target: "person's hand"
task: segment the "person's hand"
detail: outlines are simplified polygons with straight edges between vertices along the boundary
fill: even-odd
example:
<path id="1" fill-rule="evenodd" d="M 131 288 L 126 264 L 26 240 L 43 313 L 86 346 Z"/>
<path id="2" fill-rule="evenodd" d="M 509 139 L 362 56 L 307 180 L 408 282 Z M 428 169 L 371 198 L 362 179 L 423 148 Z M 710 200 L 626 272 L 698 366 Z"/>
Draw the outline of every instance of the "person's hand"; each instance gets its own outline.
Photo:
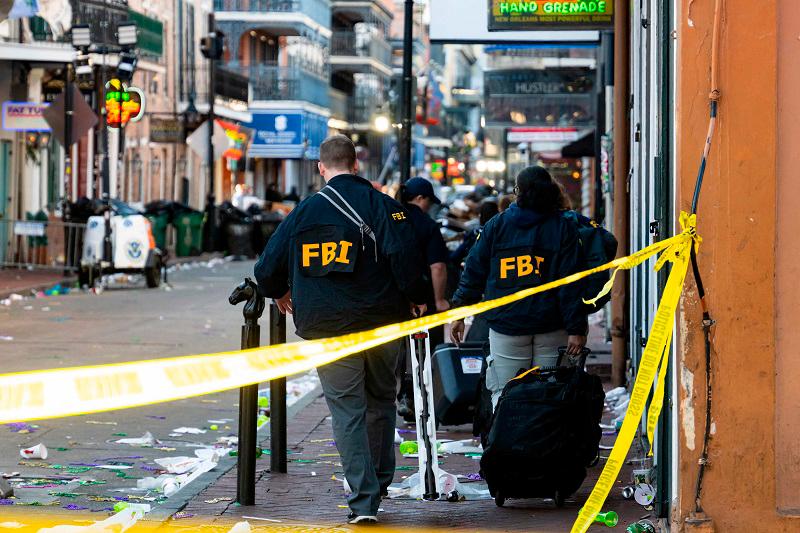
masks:
<path id="1" fill-rule="evenodd" d="M 569 335 L 567 345 L 567 354 L 571 356 L 579 356 L 586 343 L 588 338 L 584 335 Z"/>
<path id="2" fill-rule="evenodd" d="M 450 305 L 448 301 L 445 299 L 441 299 L 436 301 L 436 311 L 438 312 L 442 312 L 446 311 L 450 309 Z"/>
<path id="3" fill-rule="evenodd" d="M 274 300 L 279 310 L 283 314 L 293 314 L 293 306 L 291 296 L 291 292 L 289 289 L 284 296 L 278 299 Z"/>
<path id="4" fill-rule="evenodd" d="M 451 339 L 456 345 L 459 346 L 464 336 L 465 327 L 465 323 L 463 319 L 455 321 L 451 325 L 451 329 L 450 333 Z"/>
<path id="5" fill-rule="evenodd" d="M 416 318 L 423 316 L 427 311 L 427 304 L 421 304 L 417 305 L 412 303 L 411 306 L 411 312 L 413 317 Z"/>

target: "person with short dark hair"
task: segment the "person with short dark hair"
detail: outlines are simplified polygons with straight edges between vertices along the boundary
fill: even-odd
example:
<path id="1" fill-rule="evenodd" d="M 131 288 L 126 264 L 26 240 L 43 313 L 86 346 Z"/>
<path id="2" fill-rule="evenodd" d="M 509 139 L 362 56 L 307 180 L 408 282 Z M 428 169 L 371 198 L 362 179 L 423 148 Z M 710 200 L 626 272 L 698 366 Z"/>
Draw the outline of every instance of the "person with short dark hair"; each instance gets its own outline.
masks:
<path id="1" fill-rule="evenodd" d="M 524 289 L 545 284 L 582 270 L 584 260 L 577 228 L 561 215 L 563 200 L 561 188 L 544 168 L 536 166 L 524 169 L 518 176 L 515 191 L 518 201 L 487 223 L 467 258 L 464 271 L 453 299 L 453 306 L 467 305 L 512 294 Z M 588 322 L 582 307 L 582 284 L 578 281 L 484 313 L 489 325 L 490 355 L 487 359 L 486 386 L 491 391 L 494 406 L 505 384 L 521 369 L 535 366 L 555 366 L 558 359 L 558 347 L 566 345 L 568 355 L 579 355 L 586 342 Z M 463 339 L 464 321 L 453 323 L 452 338 L 457 343 Z"/>
<path id="2" fill-rule="evenodd" d="M 431 182 L 421 177 L 414 177 L 402 185 L 399 192 L 401 201 L 408 213 L 415 235 L 417 246 L 420 251 L 424 269 L 430 282 L 429 297 L 426 301 L 429 315 L 449 309 L 449 303 L 446 298 L 447 278 L 447 264 L 449 253 L 438 225 L 428 214 L 434 205 L 442 204 L 433 189 Z M 400 361 L 398 372 L 400 376 L 400 387 L 398 395 L 398 412 L 406 421 L 411 422 L 415 420 L 413 405 L 414 399 L 410 359 L 407 349 Z M 429 329 L 429 341 L 432 349 L 444 342 L 444 326 Z"/>
<path id="3" fill-rule="evenodd" d="M 357 175 L 358 164 L 353 143 L 346 136 L 336 135 L 325 140 L 320 147 L 319 171 L 327 185 L 299 204 L 277 228 L 255 267 L 260 293 L 275 300 L 282 313 L 293 313 L 298 336 L 305 339 L 318 339 L 366 330 L 405 320 L 425 312 L 428 289 L 408 214 L 398 202 L 375 190 L 369 181 Z M 381 497 L 386 494 L 395 472 L 394 438 L 395 420 L 395 371 L 401 343 L 396 340 L 347 357 L 317 369 L 331 415 L 334 435 L 341 458 L 345 477 L 352 491 L 348 499 L 351 523 L 375 523 Z"/>

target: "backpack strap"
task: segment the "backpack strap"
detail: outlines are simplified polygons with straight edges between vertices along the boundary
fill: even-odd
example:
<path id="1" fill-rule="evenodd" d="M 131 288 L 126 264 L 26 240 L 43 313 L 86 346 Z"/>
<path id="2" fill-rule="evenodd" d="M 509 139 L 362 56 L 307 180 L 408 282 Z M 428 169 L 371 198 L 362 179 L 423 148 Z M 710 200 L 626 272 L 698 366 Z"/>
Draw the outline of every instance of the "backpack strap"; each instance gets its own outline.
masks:
<path id="1" fill-rule="evenodd" d="M 375 261 L 378 261 L 377 239 L 374 232 L 366 223 L 356 210 L 352 206 L 336 189 L 329 185 L 327 185 L 317 193 L 323 197 L 357 227 L 361 233 L 362 246 L 362 250 L 365 250 L 364 235 L 366 235 L 373 241 L 374 245 Z M 328 194 L 329 191 L 334 194 Z"/>

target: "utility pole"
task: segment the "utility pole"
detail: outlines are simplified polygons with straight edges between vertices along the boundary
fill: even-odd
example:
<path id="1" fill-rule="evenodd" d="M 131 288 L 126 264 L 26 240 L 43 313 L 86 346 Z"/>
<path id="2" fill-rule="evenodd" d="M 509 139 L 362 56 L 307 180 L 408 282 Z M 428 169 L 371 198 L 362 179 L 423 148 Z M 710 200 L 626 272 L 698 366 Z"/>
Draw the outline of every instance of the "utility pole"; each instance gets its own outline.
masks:
<path id="1" fill-rule="evenodd" d="M 413 28 L 413 0 L 405 0 L 404 11 L 403 67 L 402 77 L 402 127 L 399 135 L 401 175 L 401 184 L 405 183 L 410 179 L 411 167 L 412 117 L 412 50 Z"/>

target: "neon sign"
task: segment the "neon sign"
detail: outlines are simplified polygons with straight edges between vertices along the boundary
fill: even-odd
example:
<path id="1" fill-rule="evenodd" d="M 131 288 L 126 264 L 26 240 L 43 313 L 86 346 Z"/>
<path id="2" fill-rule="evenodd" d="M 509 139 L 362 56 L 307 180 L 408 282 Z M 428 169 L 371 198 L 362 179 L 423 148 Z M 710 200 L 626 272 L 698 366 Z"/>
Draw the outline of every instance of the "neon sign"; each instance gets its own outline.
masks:
<path id="1" fill-rule="evenodd" d="M 127 86 L 118 79 L 113 79 L 105 84 L 106 91 L 105 100 L 106 122 L 107 126 L 113 128 L 123 128 L 130 122 L 136 122 L 143 118 L 145 109 L 145 97 L 143 92 L 139 88 Z"/>
<path id="2" fill-rule="evenodd" d="M 613 27 L 613 16 L 614 0 L 606 0 L 586 1 L 582 0 L 554 1 L 500 0 L 489 0 L 489 16 L 488 29 L 492 31 L 513 30 L 570 29 L 598 29 Z"/>

